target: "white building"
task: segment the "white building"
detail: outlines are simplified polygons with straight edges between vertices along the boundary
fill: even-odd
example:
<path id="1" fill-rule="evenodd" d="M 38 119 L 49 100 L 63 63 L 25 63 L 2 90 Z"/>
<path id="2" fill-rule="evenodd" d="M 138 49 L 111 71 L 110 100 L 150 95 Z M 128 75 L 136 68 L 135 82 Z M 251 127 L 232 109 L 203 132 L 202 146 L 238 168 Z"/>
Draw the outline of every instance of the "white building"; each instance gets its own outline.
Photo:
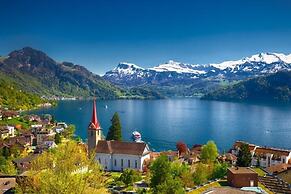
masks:
<path id="1" fill-rule="evenodd" d="M 248 145 L 252 158 L 251 165 L 254 166 L 259 166 L 264 168 L 279 164 L 288 164 L 289 161 L 291 161 L 291 150 L 285 150 L 276 148 L 262 147 L 256 145 L 241 141 L 237 141 L 234 145 L 232 151 L 233 154 L 237 155 L 240 149 L 240 147 L 243 143 Z"/>
<path id="2" fill-rule="evenodd" d="M 134 142 L 130 142 L 112 141 L 99 140 L 97 144 L 96 151 L 96 160 L 102 165 L 105 170 L 110 171 L 122 171 L 127 168 L 134 169 L 141 171 L 143 170 L 143 166 L 144 162 L 146 159 L 150 159 L 150 151 L 146 143 L 141 142 L 141 143 Z"/>
<path id="3" fill-rule="evenodd" d="M 288 162 L 291 158 L 291 151 L 289 150 L 284 150 L 276 148 L 257 147 L 255 150 L 255 152 L 252 158 L 252 165 L 255 166 L 259 164 L 259 166 L 264 167 L 264 168 L 279 164 L 288 164 Z"/>

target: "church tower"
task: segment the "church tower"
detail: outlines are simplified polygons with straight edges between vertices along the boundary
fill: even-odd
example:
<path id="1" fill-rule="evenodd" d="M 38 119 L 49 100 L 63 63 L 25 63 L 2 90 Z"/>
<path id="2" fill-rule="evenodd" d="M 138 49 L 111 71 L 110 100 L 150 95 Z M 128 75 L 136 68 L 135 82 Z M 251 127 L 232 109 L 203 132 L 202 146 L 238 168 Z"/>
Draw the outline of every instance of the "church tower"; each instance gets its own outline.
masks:
<path id="1" fill-rule="evenodd" d="M 93 105 L 93 109 L 91 121 L 88 127 L 88 131 L 87 135 L 88 141 L 88 147 L 89 151 L 90 151 L 94 150 L 98 142 L 98 141 L 102 139 L 102 129 L 99 122 L 97 118 L 96 103 L 95 99 L 94 98 Z"/>

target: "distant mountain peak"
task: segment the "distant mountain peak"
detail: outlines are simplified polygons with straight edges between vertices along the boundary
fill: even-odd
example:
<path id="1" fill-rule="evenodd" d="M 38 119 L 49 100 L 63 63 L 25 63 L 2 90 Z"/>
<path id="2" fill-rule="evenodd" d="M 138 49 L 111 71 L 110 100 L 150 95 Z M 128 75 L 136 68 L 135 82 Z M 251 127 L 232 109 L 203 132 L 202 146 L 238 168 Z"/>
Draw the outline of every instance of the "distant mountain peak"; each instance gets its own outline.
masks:
<path id="1" fill-rule="evenodd" d="M 121 69 L 126 69 L 130 68 L 135 69 L 145 69 L 135 64 L 126 62 L 120 62 L 117 67 L 118 68 L 114 68 L 116 69 L 120 68 Z"/>

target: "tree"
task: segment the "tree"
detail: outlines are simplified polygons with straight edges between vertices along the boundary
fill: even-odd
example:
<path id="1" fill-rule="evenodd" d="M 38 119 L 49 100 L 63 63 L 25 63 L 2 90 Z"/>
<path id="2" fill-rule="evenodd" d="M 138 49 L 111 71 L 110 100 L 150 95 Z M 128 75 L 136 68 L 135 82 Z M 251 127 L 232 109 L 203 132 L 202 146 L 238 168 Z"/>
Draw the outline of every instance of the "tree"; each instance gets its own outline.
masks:
<path id="1" fill-rule="evenodd" d="M 9 148 L 5 146 L 5 148 L 4 146 L 1 150 L 1 155 L 5 157 L 6 160 L 9 156 L 10 158 L 11 153 L 10 155 L 10 151 Z"/>
<path id="2" fill-rule="evenodd" d="M 3 156 L 0 156 L 0 171 L 2 174 L 9 175 L 16 175 L 17 173 L 17 171 L 11 159 L 7 159 Z"/>
<path id="3" fill-rule="evenodd" d="M 201 160 L 205 163 L 214 162 L 218 156 L 219 154 L 218 155 L 218 150 L 216 144 L 215 145 L 214 141 L 208 141 L 207 144 L 202 146 L 201 155 Z"/>
<path id="4" fill-rule="evenodd" d="M 70 125 L 65 129 L 64 130 L 62 133 L 64 137 L 68 139 L 72 139 L 73 136 L 75 132 L 76 127 L 75 129 L 75 125 Z"/>
<path id="5" fill-rule="evenodd" d="M 106 139 L 107 140 L 113 140 L 122 141 L 121 125 L 118 113 L 116 112 L 115 112 L 111 120 L 112 124 L 109 129 Z"/>
<path id="6" fill-rule="evenodd" d="M 158 185 L 164 183 L 167 179 L 171 178 L 171 172 L 170 174 L 171 169 L 171 165 L 169 161 L 168 160 L 167 156 L 161 155 L 163 156 L 158 157 L 151 165 L 150 168 L 151 176 L 150 183 L 151 187 L 155 189 Z"/>
<path id="7" fill-rule="evenodd" d="M 151 176 L 150 181 L 150 185 L 153 191 L 153 193 L 174 193 L 172 194 L 184 193 L 182 183 L 180 178 L 179 175 L 181 175 L 182 170 L 180 170 L 180 166 L 174 165 L 176 166 L 172 166 L 173 163 L 169 162 L 167 156 L 163 155 L 159 157 L 151 164 L 150 169 Z"/>
<path id="8" fill-rule="evenodd" d="M 173 178 L 171 179 L 166 179 L 166 181 L 161 184 L 157 186 L 156 190 L 157 191 L 153 193 L 162 194 L 183 194 L 185 193 L 181 183 L 178 178 Z"/>
<path id="9" fill-rule="evenodd" d="M 125 169 L 121 175 L 119 179 L 119 180 L 123 182 L 126 186 L 133 185 L 133 183 L 141 180 L 142 178 L 140 172 L 137 171 L 132 169 Z"/>
<path id="10" fill-rule="evenodd" d="M 214 165 L 213 174 L 212 172 L 212 177 L 213 179 L 218 178 L 223 178 L 227 173 L 228 164 L 226 163 L 217 163 Z"/>
<path id="11" fill-rule="evenodd" d="M 252 159 L 251 153 L 250 153 L 248 144 L 244 144 L 244 142 L 240 147 L 237 159 L 237 166 L 244 167 L 249 167 L 251 164 L 251 157 Z"/>
<path id="12" fill-rule="evenodd" d="M 55 143 L 57 144 L 61 143 L 61 135 L 58 133 L 56 133 L 55 138 Z"/>
<path id="13" fill-rule="evenodd" d="M 183 154 L 184 152 L 184 154 L 188 152 L 188 148 L 186 144 L 185 143 L 180 141 L 181 142 L 177 142 L 176 147 L 179 153 L 179 155 Z"/>
<path id="14" fill-rule="evenodd" d="M 199 185 L 206 182 L 210 176 L 212 170 L 211 170 L 207 164 L 200 163 L 199 162 L 196 166 L 195 170 L 193 174 L 193 180 L 195 184 Z"/>
<path id="15" fill-rule="evenodd" d="M 27 178 L 23 184 L 19 184 L 17 191 L 21 193 L 58 193 L 62 194 L 69 193 L 75 194 L 90 193 L 107 193 L 104 189 L 105 179 L 100 166 L 94 159 L 93 155 L 88 157 L 85 145 L 76 143 L 75 141 L 69 141 L 49 151 L 45 152 L 32 161 L 31 168 L 27 173 Z"/>

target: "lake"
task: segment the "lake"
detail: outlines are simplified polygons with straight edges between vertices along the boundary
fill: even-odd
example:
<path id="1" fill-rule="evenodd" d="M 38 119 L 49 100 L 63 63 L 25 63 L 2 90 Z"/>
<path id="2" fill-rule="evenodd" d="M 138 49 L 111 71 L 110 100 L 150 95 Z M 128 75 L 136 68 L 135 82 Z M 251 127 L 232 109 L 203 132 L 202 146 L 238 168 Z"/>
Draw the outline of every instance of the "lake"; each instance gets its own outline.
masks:
<path id="1" fill-rule="evenodd" d="M 272 146 L 282 148 L 291 148 L 291 105 L 272 105 L 209 101 L 205 101 L 193 98 L 181 99 L 143 100 L 98 100 L 97 105 L 98 119 L 102 126 L 105 137 L 110 125 L 110 120 L 114 112 L 118 112 L 121 118 L 123 139 L 129 141 L 134 130 L 141 132 L 143 140 L 149 143 L 150 147 L 154 150 L 162 150 L 175 149 L 175 145 L 177 141 L 182 141 L 186 143 L 190 146 L 194 144 L 203 144 L 210 140 L 214 140 L 220 151 L 228 151 L 236 140 L 243 140 L 260 145 Z M 50 108 L 33 111 L 33 113 L 42 114 L 51 114 L 55 116 L 56 120 L 74 124 L 76 127 L 76 134 L 85 140 L 87 135 L 87 129 L 92 113 L 92 101 L 87 101 L 60 101 L 57 107 Z"/>

